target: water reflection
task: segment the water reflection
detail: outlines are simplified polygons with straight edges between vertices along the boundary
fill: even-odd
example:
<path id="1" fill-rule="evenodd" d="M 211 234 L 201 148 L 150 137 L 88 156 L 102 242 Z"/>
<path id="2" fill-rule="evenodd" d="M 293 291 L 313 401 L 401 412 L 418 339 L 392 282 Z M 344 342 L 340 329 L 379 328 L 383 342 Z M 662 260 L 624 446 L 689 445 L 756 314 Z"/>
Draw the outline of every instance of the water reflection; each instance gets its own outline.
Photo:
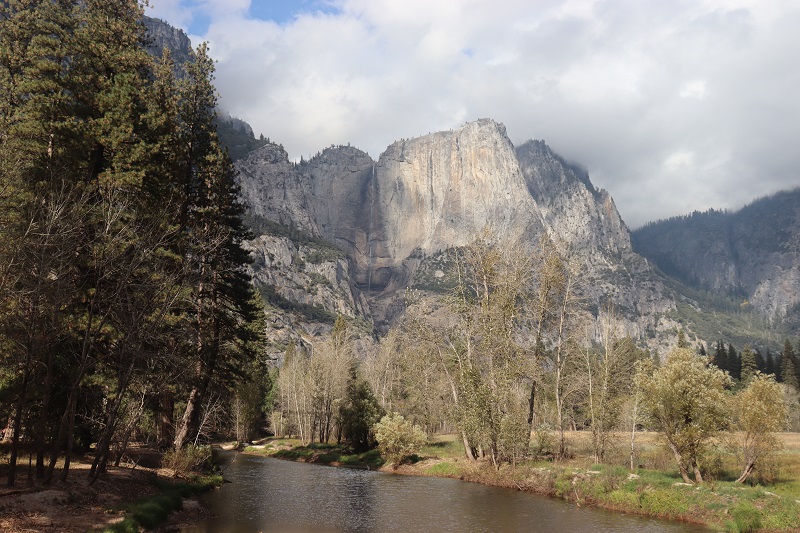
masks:
<path id="1" fill-rule="evenodd" d="M 375 532 L 441 531 L 454 532 L 619 532 L 658 533 L 705 530 L 682 524 L 672 523 L 590 509 L 578 508 L 572 504 L 521 492 L 446 479 L 400 476 L 360 470 L 326 467 L 251 456 L 238 455 L 225 472 L 225 477 L 231 482 L 205 499 L 216 517 L 202 524 L 184 529 L 184 533 L 222 532 L 229 533 L 274 532 Z"/>

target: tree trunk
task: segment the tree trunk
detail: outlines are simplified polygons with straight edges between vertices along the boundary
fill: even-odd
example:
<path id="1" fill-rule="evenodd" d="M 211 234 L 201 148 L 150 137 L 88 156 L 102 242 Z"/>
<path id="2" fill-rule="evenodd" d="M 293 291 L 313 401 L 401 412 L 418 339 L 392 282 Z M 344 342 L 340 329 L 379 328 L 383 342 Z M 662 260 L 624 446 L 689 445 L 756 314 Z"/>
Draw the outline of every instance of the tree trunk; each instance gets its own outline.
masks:
<path id="1" fill-rule="evenodd" d="M 632 473 L 635 469 L 635 448 L 636 426 L 638 415 L 638 406 L 639 398 L 637 394 L 634 399 L 633 409 L 631 415 L 632 421 L 631 426 L 630 449 L 630 469 Z"/>
<path id="2" fill-rule="evenodd" d="M 94 483 L 107 462 L 111 442 L 117 426 L 118 415 L 123 397 L 127 389 L 134 368 L 135 360 L 132 356 L 131 361 L 124 375 L 120 376 L 116 392 L 115 400 L 110 405 L 106 417 L 106 425 L 97 445 L 96 453 L 89 473 L 90 485 Z"/>
<path id="3" fill-rule="evenodd" d="M 529 408 L 528 413 L 527 422 L 529 429 L 529 438 L 531 438 L 535 429 L 534 415 L 535 403 L 536 389 L 537 383 L 534 378 L 531 385 L 531 391 L 529 396 L 528 407 Z"/>
<path id="4" fill-rule="evenodd" d="M 702 484 L 703 482 L 703 478 L 701 472 L 697 463 L 696 459 L 693 459 L 692 462 L 693 471 L 695 476 L 696 483 L 698 484 Z"/>
<path id="5" fill-rule="evenodd" d="M 681 476 L 685 483 L 690 484 L 694 484 L 694 483 L 689 476 L 681 454 L 680 454 L 675 446 L 671 443 L 669 443 L 669 447 L 673 452 L 675 458 L 678 465 Z"/>
<path id="6" fill-rule="evenodd" d="M 199 418 L 199 414 L 203 393 L 199 384 L 192 387 L 188 398 L 186 407 L 182 416 L 181 421 L 173 442 L 173 446 L 175 450 L 180 450 L 190 437 L 190 433 L 196 430 Z"/>
<path id="7" fill-rule="evenodd" d="M 18 456 L 22 417 L 27 397 L 27 389 L 30 375 L 31 355 L 30 350 L 26 356 L 26 360 L 20 392 L 15 410 L 12 429 L 11 446 L 7 483 L 8 486 L 14 486 L 15 482 L 16 467 Z"/>
<path id="8" fill-rule="evenodd" d="M 165 387 L 162 391 L 160 397 L 160 413 L 158 421 L 159 437 L 158 447 L 162 449 L 168 447 L 174 438 L 173 432 L 174 430 L 174 396 L 171 390 Z"/>
<path id="9" fill-rule="evenodd" d="M 475 457 L 468 439 L 466 433 L 462 430 L 462 438 L 465 449 L 465 454 L 467 458 L 471 461 L 475 461 Z"/>
<path id="10" fill-rule="evenodd" d="M 738 483 L 744 483 L 748 478 L 751 474 L 755 466 L 755 462 L 751 461 L 748 462 L 739 478 L 735 481 Z"/>

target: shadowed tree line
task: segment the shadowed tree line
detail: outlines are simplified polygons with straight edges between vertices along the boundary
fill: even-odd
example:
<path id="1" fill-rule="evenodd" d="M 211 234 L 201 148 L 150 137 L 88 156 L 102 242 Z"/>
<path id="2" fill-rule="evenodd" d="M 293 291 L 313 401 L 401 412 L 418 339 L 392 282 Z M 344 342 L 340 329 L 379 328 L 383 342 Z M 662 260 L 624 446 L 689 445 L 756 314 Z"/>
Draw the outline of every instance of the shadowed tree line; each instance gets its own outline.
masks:
<path id="1" fill-rule="evenodd" d="M 146 436 L 175 449 L 197 442 L 215 399 L 244 378 L 243 370 L 256 363 L 259 311 L 245 268 L 250 258 L 241 245 L 246 237 L 232 164 L 216 133 L 213 64 L 204 45 L 198 47 L 178 78 L 168 52 L 156 61 L 144 51 L 143 7 L 133 0 L 40 1 L 12 0 L 0 3 L 0 411 L 7 423 L 3 437 L 9 444 L 8 484 L 13 486 L 23 445 L 36 458 L 32 475 L 50 482 L 62 457 L 61 478 L 69 474 L 71 452 L 96 442 L 91 476 L 94 481 L 110 460 L 118 461 L 131 438 Z"/>

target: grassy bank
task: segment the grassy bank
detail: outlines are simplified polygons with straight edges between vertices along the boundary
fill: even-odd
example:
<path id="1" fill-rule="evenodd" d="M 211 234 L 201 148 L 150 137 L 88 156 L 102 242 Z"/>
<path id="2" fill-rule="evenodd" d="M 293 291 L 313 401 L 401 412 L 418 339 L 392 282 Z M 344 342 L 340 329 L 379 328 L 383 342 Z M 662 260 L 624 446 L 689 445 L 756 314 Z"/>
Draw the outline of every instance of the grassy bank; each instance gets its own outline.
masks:
<path id="1" fill-rule="evenodd" d="M 125 515 L 124 519 L 104 529 L 104 533 L 138 533 L 140 528 L 153 529 L 166 521 L 173 512 L 181 510 L 184 499 L 191 498 L 214 488 L 221 486 L 223 482 L 222 475 L 199 475 L 180 482 L 173 482 L 162 479 L 156 479 L 154 483 L 158 489 L 156 493 L 142 498 L 124 507 Z"/>
<path id="2" fill-rule="evenodd" d="M 375 470 L 380 468 L 385 463 L 377 450 L 373 450 L 358 454 L 351 451 L 348 447 L 334 444 L 320 443 L 303 446 L 299 440 L 293 439 L 266 439 L 262 444 L 246 447 L 243 452 L 269 456 L 277 458 L 319 464 L 369 469 Z"/>
<path id="3" fill-rule="evenodd" d="M 732 481 L 738 476 L 734 458 L 722 453 L 711 453 L 708 458 L 708 481 L 702 485 L 684 485 L 668 453 L 659 446 L 654 435 L 646 434 L 640 438 L 638 464 L 643 466 L 632 473 L 626 466 L 626 451 L 621 442 L 610 450 L 609 464 L 593 464 L 590 458 L 588 434 L 577 432 L 568 435 L 569 448 L 574 454 L 573 458 L 560 462 L 531 460 L 502 466 L 498 472 L 486 461 L 468 462 L 463 457 L 463 446 L 452 436 L 439 437 L 423 449 L 417 457 L 397 470 L 400 474 L 446 477 L 538 493 L 561 498 L 582 505 L 590 505 L 623 512 L 702 524 L 724 531 L 800 531 L 800 434 L 783 435 L 785 449 L 760 471 L 751 484 L 738 484 Z M 314 463 L 379 467 L 382 461 L 374 451 L 358 456 L 348 453 L 347 449 L 333 445 L 301 446 L 298 440 L 270 439 L 258 446 L 247 448 L 245 452 Z"/>

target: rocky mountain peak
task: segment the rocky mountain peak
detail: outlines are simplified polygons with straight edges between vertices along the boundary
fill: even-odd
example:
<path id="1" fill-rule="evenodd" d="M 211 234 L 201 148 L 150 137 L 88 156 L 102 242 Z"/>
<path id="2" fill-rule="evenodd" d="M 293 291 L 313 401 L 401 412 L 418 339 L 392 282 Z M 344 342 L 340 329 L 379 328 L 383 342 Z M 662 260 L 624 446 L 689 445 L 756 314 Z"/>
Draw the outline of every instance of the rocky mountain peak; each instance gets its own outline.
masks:
<path id="1" fill-rule="evenodd" d="M 166 22 L 160 19 L 144 16 L 141 21 L 145 25 L 148 41 L 145 47 L 150 54 L 156 57 L 161 57 L 164 49 L 168 49 L 176 65 L 179 65 L 189 60 L 192 50 L 191 42 L 186 33 L 181 30 L 170 25 Z"/>

